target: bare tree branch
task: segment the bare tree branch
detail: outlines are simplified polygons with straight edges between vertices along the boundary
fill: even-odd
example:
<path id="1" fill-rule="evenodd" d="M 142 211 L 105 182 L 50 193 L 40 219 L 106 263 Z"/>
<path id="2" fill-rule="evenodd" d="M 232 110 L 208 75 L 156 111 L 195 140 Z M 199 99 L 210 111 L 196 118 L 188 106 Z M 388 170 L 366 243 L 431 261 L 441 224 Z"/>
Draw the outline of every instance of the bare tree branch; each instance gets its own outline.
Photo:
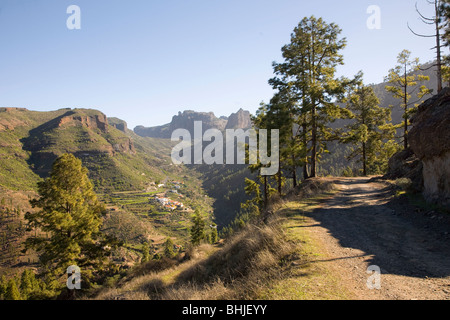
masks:
<path id="1" fill-rule="evenodd" d="M 419 19 L 425 24 L 429 25 L 433 25 L 436 23 L 434 21 L 430 22 L 428 22 L 422 18 Z"/>
<path id="2" fill-rule="evenodd" d="M 432 68 L 433 67 L 437 66 L 437 65 L 435 62 L 433 65 L 432 63 L 429 67 L 425 68 L 422 68 L 422 66 L 420 66 L 417 68 L 421 71 L 426 71 Z"/>
<path id="3" fill-rule="evenodd" d="M 434 35 L 422 35 L 415 32 L 410 28 L 409 23 L 407 23 L 408 29 L 415 35 L 420 37 L 433 38 L 437 36 Z"/>
<path id="4" fill-rule="evenodd" d="M 416 1 L 415 6 L 416 10 L 420 17 L 425 20 L 430 21 L 432 21 L 432 23 L 435 23 L 436 19 L 436 17 L 432 18 L 428 18 L 421 14 L 422 13 L 418 10 L 417 6 L 417 2 Z M 431 2 L 428 3 L 430 4 L 434 4 L 434 2 L 429 3 Z"/>

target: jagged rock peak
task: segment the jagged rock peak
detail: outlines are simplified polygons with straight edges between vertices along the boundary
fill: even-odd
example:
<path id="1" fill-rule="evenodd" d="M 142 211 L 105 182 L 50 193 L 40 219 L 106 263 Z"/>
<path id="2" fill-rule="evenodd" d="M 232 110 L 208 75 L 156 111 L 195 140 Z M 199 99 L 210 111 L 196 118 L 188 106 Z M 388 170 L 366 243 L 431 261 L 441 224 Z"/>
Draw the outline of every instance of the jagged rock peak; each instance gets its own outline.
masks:
<path id="1" fill-rule="evenodd" d="M 230 115 L 227 122 L 226 129 L 238 129 L 236 128 L 246 129 L 251 128 L 252 124 L 249 111 L 244 111 L 241 107 L 238 112 Z"/>
<path id="2" fill-rule="evenodd" d="M 172 120 L 169 124 L 153 127 L 138 126 L 133 129 L 135 133 L 141 136 L 161 138 L 170 138 L 173 131 L 177 129 L 186 129 L 192 133 L 194 129 L 194 121 L 201 121 L 203 131 L 213 128 L 218 129 L 222 131 L 226 129 L 237 129 L 239 128 L 246 129 L 251 127 L 250 111 L 246 111 L 241 108 L 238 112 L 232 114 L 228 117 L 222 116 L 218 118 L 213 112 L 198 112 L 191 110 L 180 111 L 177 115 L 173 116 Z"/>

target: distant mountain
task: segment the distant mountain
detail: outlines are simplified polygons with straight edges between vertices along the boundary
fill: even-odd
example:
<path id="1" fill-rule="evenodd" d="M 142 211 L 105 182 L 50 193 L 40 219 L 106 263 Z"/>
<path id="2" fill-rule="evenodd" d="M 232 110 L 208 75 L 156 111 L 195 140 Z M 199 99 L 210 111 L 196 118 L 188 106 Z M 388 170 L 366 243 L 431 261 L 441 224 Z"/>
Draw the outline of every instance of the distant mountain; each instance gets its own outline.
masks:
<path id="1" fill-rule="evenodd" d="M 252 127 L 251 116 L 249 111 L 245 111 L 241 108 L 239 111 L 230 115 L 227 120 L 226 129 L 246 129 Z"/>
<path id="2" fill-rule="evenodd" d="M 170 155 L 172 144 L 170 140 L 140 137 L 127 128 L 126 122 L 117 118 L 109 118 L 100 111 L 91 109 L 62 109 L 55 111 L 42 112 L 32 111 L 22 108 L 0 108 L 0 187 L 12 190 L 36 190 L 37 182 L 48 176 L 55 159 L 64 153 L 72 153 L 83 161 L 83 165 L 89 169 L 90 177 L 97 190 L 108 191 L 144 190 L 151 181 L 175 180 L 181 175 L 192 175 L 188 168 L 172 166 Z"/>
<path id="3" fill-rule="evenodd" d="M 0 164 L 2 171 L 0 178 L 0 184 L 7 188 L 31 190 L 39 179 L 47 176 L 55 159 L 63 153 L 72 153 L 83 160 L 84 165 L 90 169 L 92 178 L 97 187 L 130 189 L 144 183 L 141 174 L 163 176 L 163 174 L 150 167 L 140 155 L 136 155 L 135 144 L 130 136 L 126 133 L 109 124 L 106 115 L 97 110 L 85 109 L 61 109 L 56 111 L 44 112 L 31 111 L 23 108 L 0 108 L 0 139 L 2 146 L 0 153 Z M 122 123 L 121 128 L 126 131 L 126 124 Z M 142 163 L 141 169 L 136 169 L 138 163 Z M 156 164 L 160 160 L 152 159 Z M 120 126 L 118 120 L 115 125 Z"/>
<path id="4" fill-rule="evenodd" d="M 245 111 L 241 108 L 240 110 L 232 114 L 228 117 L 223 116 L 219 118 L 215 116 L 213 112 L 196 112 L 191 110 L 187 110 L 183 112 L 179 112 L 178 115 L 173 116 L 172 121 L 168 124 L 160 126 L 152 127 L 137 126 L 134 130 L 135 133 L 143 137 L 149 137 L 170 139 L 173 131 L 177 129 L 186 129 L 193 134 L 194 128 L 194 121 L 201 121 L 203 132 L 209 129 L 214 128 L 222 131 L 228 129 L 246 129 L 251 127 L 250 111 Z"/>
<path id="5" fill-rule="evenodd" d="M 199 173 L 184 166 L 173 166 L 170 156 L 173 143 L 167 139 L 159 139 L 139 136 L 127 128 L 126 122 L 117 118 L 109 118 L 99 110 L 85 109 L 63 109 L 45 112 L 30 111 L 24 108 L 0 108 L 0 232 L 3 236 L 0 240 L 0 275 L 9 265 L 16 264 L 19 268 L 22 263 L 28 264 L 36 257 L 21 254 L 20 250 L 26 235 L 24 215 L 28 211 L 33 211 L 28 200 L 37 196 L 37 183 L 49 175 L 54 160 L 64 153 L 71 153 L 82 160 L 83 166 L 89 170 L 89 177 L 93 183 L 99 199 L 105 204 L 107 211 L 105 218 L 104 232 L 114 235 L 129 244 L 119 249 L 114 255 L 115 259 L 124 265 L 140 261 L 140 246 L 143 241 L 150 241 L 154 252 L 161 249 L 166 237 L 172 237 L 176 243 L 183 244 L 189 240 L 190 213 L 197 208 L 203 213 L 208 222 L 212 220 L 212 199 L 208 197 L 203 189 Z M 148 200 L 156 194 L 165 194 L 173 200 L 181 200 L 184 206 L 184 210 L 172 211 Z M 9 219 L 9 214 L 13 210 L 16 214 L 13 219 Z"/>
<path id="6" fill-rule="evenodd" d="M 247 168 L 247 165 L 189 165 L 186 166 L 198 172 L 203 183 L 203 187 L 209 196 L 215 200 L 213 205 L 215 220 L 220 228 L 229 224 L 236 216 L 240 210 L 240 204 L 248 198 L 244 191 L 245 183 L 245 178 L 254 178 Z M 247 129 L 252 127 L 251 116 L 250 112 L 241 109 L 227 117 L 223 116 L 219 118 L 215 116 L 213 112 L 197 112 L 190 110 L 178 113 L 178 115 L 173 116 L 171 123 L 162 126 L 146 128 L 140 125 L 134 129 L 135 134 L 145 137 L 151 137 L 169 139 L 173 131 L 180 128 L 187 129 L 193 137 L 194 121 L 201 121 L 203 132 L 209 129 L 214 128 L 223 131 L 229 129 Z"/>

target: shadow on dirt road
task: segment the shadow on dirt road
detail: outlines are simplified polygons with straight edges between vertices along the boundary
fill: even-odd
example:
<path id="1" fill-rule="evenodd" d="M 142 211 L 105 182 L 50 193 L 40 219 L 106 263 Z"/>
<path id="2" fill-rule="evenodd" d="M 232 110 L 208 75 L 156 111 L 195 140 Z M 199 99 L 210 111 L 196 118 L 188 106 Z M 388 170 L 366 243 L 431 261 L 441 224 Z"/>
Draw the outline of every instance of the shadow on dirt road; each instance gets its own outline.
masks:
<path id="1" fill-rule="evenodd" d="M 450 276 L 450 216 L 433 212 L 417 212 L 416 208 L 398 199 L 392 198 L 393 190 L 389 185 L 379 182 L 372 182 L 367 178 L 340 178 L 334 182 L 340 191 L 332 198 L 326 201 L 322 207 L 308 215 L 323 227 L 328 230 L 331 236 L 336 239 L 341 247 L 356 249 L 371 257 L 370 264 L 379 266 L 383 274 L 392 274 L 412 277 L 427 278 L 437 278 Z"/>

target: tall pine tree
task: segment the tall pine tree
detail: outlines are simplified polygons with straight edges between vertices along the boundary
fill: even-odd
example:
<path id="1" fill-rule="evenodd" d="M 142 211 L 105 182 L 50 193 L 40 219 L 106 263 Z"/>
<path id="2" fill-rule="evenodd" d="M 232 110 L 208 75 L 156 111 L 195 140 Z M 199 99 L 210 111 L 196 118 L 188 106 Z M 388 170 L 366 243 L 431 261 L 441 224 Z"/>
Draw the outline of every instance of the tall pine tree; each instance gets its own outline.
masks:
<path id="1" fill-rule="evenodd" d="M 347 107 L 351 113 L 352 122 L 346 126 L 347 130 L 343 135 L 341 141 L 345 143 L 350 143 L 354 145 L 353 150 L 348 159 L 359 158 L 359 161 L 362 165 L 362 172 L 365 177 L 368 174 L 381 174 L 379 163 L 387 163 L 388 159 L 382 151 L 383 145 L 379 143 L 394 139 L 395 127 L 389 123 L 391 119 L 391 110 L 388 108 L 379 107 L 379 100 L 375 94 L 372 87 L 366 86 L 361 86 L 348 97 Z"/>
<path id="2" fill-rule="evenodd" d="M 411 58 L 411 52 L 407 50 L 403 50 L 397 57 L 397 61 L 398 65 L 389 70 L 389 74 L 384 80 L 390 84 L 386 86 L 386 90 L 392 94 L 394 98 L 400 99 L 400 105 L 403 109 L 403 141 L 404 149 L 408 149 L 408 134 L 409 120 L 412 112 L 414 112 L 414 105 L 418 103 L 426 95 L 431 93 L 431 90 L 424 85 L 418 86 L 419 82 L 429 81 L 429 77 L 419 74 L 420 66 L 418 58 L 414 59 Z M 415 95 L 415 100 L 411 101 L 412 96 Z M 398 127 L 402 127 L 401 123 Z"/>
<path id="3" fill-rule="evenodd" d="M 93 190 L 93 186 L 88 177 L 88 170 L 82 166 L 81 161 L 71 154 L 64 154 L 54 162 L 50 176 L 38 185 L 39 198 L 30 201 L 32 206 L 41 209 L 36 212 L 25 214 L 29 224 L 49 236 L 39 235 L 29 237 L 26 241 L 26 247 L 36 250 L 39 254 L 40 262 L 45 270 L 52 276 L 59 277 L 64 274 L 69 266 L 76 265 L 82 270 L 83 280 L 85 284 L 88 277 L 102 268 L 107 258 L 107 246 L 113 245 L 110 238 L 106 238 L 100 231 L 103 219 L 102 215 L 105 211 L 104 207 L 98 200 Z"/>
<path id="4" fill-rule="evenodd" d="M 353 80 L 342 78 L 336 78 L 336 67 L 343 64 L 343 57 L 340 52 L 346 47 L 346 38 L 340 38 L 341 29 L 334 23 L 328 24 L 323 19 L 312 16 L 308 18 L 304 18 L 294 30 L 291 36 L 291 43 L 282 47 L 282 54 L 285 62 L 273 64 L 276 76 L 269 81 L 273 88 L 283 92 L 289 92 L 289 97 L 300 104 L 295 113 L 295 118 L 304 131 L 309 131 L 310 135 L 303 131 L 303 137 L 310 137 L 309 145 L 310 149 L 310 177 L 316 177 L 319 154 L 326 150 L 326 141 L 333 139 L 334 134 L 329 124 L 346 112 L 336 102 L 343 97 L 349 86 L 355 84 L 357 79 Z"/>
<path id="5" fill-rule="evenodd" d="M 205 239 L 206 236 L 205 229 L 206 224 L 204 219 L 200 213 L 197 209 L 191 219 L 193 225 L 192 225 L 190 233 L 191 237 L 191 242 L 193 246 L 198 246 L 201 242 L 201 241 Z"/>

